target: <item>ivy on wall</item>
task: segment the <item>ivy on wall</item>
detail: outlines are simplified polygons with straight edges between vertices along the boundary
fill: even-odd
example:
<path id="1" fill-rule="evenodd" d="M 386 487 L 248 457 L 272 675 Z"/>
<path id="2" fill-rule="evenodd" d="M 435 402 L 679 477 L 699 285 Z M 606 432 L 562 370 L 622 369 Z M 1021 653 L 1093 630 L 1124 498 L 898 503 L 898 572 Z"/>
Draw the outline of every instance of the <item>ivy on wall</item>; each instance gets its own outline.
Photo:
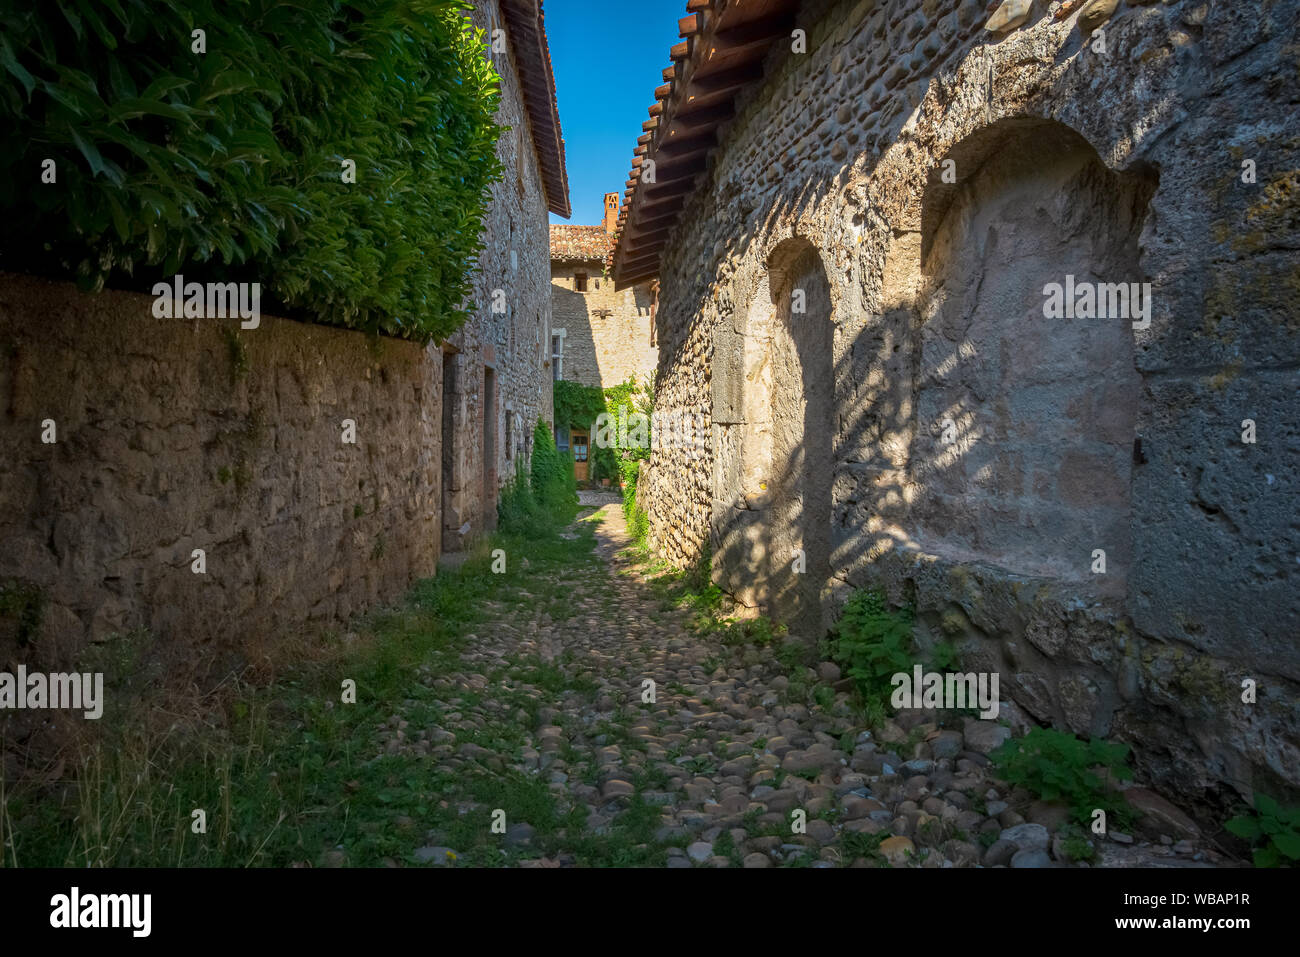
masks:
<path id="1" fill-rule="evenodd" d="M 8 132 L 0 164 L 0 205 L 22 229 L 6 230 L 0 248 L 7 269 L 76 278 L 83 288 L 142 288 L 191 266 L 203 281 L 261 281 L 265 300 L 319 321 L 425 340 L 453 333 L 468 317 L 469 270 L 479 253 L 489 188 L 502 174 L 496 154 L 499 77 L 484 54 L 485 40 L 463 15 L 471 6 L 456 0 L 321 0 L 307 4 L 271 0 L 47 0 L 0 4 L 0 126 Z"/>
<path id="2" fill-rule="evenodd" d="M 598 387 L 587 386 L 576 382 L 562 380 L 554 382 L 554 420 L 557 427 L 564 428 L 589 428 L 599 415 L 606 411 L 605 393 Z"/>
<path id="3" fill-rule="evenodd" d="M 592 464 L 591 479 L 598 481 L 605 478 L 626 483 L 630 474 L 635 475 L 636 468 L 629 465 L 649 458 L 650 448 L 632 448 L 629 435 L 629 448 L 619 444 L 623 436 L 614 428 L 614 443 L 604 447 L 598 445 L 595 423 L 601 414 L 606 413 L 617 423 L 621 406 L 628 417 L 636 411 L 650 417 L 653 410 L 653 378 L 642 385 L 631 377 L 625 383 L 604 390 L 574 382 L 559 381 L 554 384 L 554 421 L 559 428 L 590 430 L 590 460 Z"/>

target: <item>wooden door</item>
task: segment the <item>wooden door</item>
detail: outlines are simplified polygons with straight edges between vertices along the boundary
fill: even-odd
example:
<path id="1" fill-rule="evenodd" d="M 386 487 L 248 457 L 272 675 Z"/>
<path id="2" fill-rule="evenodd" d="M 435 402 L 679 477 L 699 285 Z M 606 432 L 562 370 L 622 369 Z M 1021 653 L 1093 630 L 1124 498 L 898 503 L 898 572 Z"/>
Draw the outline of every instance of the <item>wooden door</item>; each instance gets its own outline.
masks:
<path id="1" fill-rule="evenodd" d="M 572 445 L 575 467 L 575 478 L 579 481 L 587 481 L 589 477 L 589 440 L 588 433 L 575 431 L 572 435 Z"/>

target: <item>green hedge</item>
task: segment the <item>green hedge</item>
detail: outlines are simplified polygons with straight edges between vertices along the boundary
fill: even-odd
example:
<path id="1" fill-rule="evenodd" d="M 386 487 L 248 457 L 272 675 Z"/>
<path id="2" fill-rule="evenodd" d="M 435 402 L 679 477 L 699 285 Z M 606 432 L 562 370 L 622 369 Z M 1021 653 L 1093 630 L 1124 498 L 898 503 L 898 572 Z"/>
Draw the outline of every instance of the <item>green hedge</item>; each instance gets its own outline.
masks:
<path id="1" fill-rule="evenodd" d="M 503 490 L 498 502 L 499 527 L 502 531 L 525 536 L 537 536 L 556 526 L 570 522 L 576 513 L 578 503 L 572 456 L 557 451 L 550 427 L 540 420 L 535 427 L 532 459 L 527 469 L 521 461 L 517 463 L 515 475 Z"/>
<path id="2" fill-rule="evenodd" d="M 198 281 L 261 281 L 264 299 L 330 323 L 422 339 L 446 336 L 462 325 L 490 187 L 502 174 L 495 152 L 499 79 L 485 55 L 485 40 L 461 15 L 469 5 L 451 0 L 171 0 L 0 0 L 0 125 L 7 131 L 0 163 L 0 201 L 13 228 L 0 242 L 6 268 L 75 277 L 88 289 L 113 284 L 143 289 L 191 266 Z M 42 184 L 42 162 L 57 162 L 57 182 Z M 342 182 L 345 158 L 356 162 L 356 184 Z M 206 53 L 193 52 L 195 29 L 205 30 Z"/>

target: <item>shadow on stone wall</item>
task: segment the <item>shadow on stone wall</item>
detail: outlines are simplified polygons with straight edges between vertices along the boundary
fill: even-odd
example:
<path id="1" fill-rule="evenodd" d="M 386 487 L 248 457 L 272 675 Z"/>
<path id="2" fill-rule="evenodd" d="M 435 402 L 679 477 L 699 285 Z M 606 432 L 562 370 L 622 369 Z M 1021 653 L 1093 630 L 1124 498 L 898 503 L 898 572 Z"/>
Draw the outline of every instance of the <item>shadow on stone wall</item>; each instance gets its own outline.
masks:
<path id="1" fill-rule="evenodd" d="M 1141 163 L 1125 174 L 1109 171 L 1079 134 L 1053 121 L 1023 119 L 985 129 L 953 148 L 961 178 L 926 191 L 914 230 L 893 229 L 866 207 L 794 242 L 817 250 L 829 282 L 836 335 L 833 409 L 821 413 L 808 403 L 800 437 L 782 449 L 778 422 L 755 419 L 747 389 L 775 389 L 773 371 L 747 354 L 751 303 L 782 300 L 777 274 L 757 276 L 745 263 L 774 263 L 793 223 L 808 223 L 814 202 L 845 185 L 815 179 L 759 210 L 739 185 L 720 185 L 717 207 L 736 207 L 743 223 L 715 246 L 717 325 L 706 333 L 711 350 L 711 395 L 683 407 L 711 414 L 714 576 L 745 603 L 764 605 L 805 635 L 817 635 L 853 588 L 882 587 L 893 602 L 916 606 L 920 643 L 956 642 L 967 668 L 1000 673 L 1011 722 L 1023 730 L 1030 721 L 1132 742 L 1141 771 L 1171 790 L 1200 791 L 1225 808 L 1254 786 L 1273 793 L 1294 792 L 1300 721 L 1287 703 L 1297 699 L 1291 659 L 1266 664 L 1274 691 L 1249 710 L 1237 699 L 1246 664 L 1145 635 L 1133 625 L 1127 570 L 1144 555 L 1132 541 L 1134 470 L 1145 465 L 1133 410 L 1145 395 L 1127 315 L 1056 321 L 1042 316 L 1046 283 L 1143 283 L 1139 240 L 1156 179 Z M 820 621 L 801 608 L 780 553 L 808 537 L 808 519 L 829 514 L 830 569 Z M 690 301 L 666 293 L 661 303 L 661 380 L 682 374 L 701 344 Z M 877 275 L 853 277 L 851 244 L 874 236 L 888 247 Z M 693 464 L 673 452 L 655 454 L 658 475 Z M 745 442 L 767 444 L 774 454 L 756 471 L 747 457 Z M 800 380 L 825 357 L 816 347 L 798 351 Z M 791 497 L 782 511 L 755 485 L 759 477 Z M 1094 575 L 1095 548 L 1106 551 L 1106 574 Z M 764 527 L 779 514 L 787 531 Z M 834 435 L 834 455 L 820 440 Z"/>

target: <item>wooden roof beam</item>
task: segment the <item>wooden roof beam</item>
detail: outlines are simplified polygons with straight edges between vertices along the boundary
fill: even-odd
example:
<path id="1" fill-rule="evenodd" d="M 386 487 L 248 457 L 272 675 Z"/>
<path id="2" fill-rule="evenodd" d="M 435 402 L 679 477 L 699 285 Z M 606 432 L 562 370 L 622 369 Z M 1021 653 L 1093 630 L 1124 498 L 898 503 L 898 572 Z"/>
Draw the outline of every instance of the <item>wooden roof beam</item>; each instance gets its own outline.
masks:
<path id="1" fill-rule="evenodd" d="M 660 241 L 666 241 L 668 237 L 675 227 L 672 226 L 666 226 L 652 232 L 631 234 L 634 238 L 628 239 L 629 249 L 637 248 L 641 248 Z"/>
<path id="2" fill-rule="evenodd" d="M 792 11 L 763 19 L 754 21 L 719 32 L 709 42 L 710 55 L 722 52 L 733 52 L 756 46 L 765 45 L 780 36 L 788 36 L 795 23 L 795 17 Z"/>
<path id="3" fill-rule="evenodd" d="M 761 78 L 763 74 L 763 65 L 761 60 L 754 60 L 743 65 L 704 76 L 695 75 L 688 85 L 688 97 L 685 103 L 697 97 L 719 93 L 733 92 Z"/>
<path id="4" fill-rule="evenodd" d="M 651 235 L 663 229 L 673 226 L 679 217 L 680 210 L 676 210 L 668 214 L 649 219 L 644 219 L 636 224 L 625 229 L 626 237 L 629 242 L 638 237 L 646 235 Z"/>
<path id="5" fill-rule="evenodd" d="M 647 273 L 657 273 L 662 256 L 662 249 L 648 255 L 639 257 L 634 260 L 626 260 L 616 264 L 616 268 L 619 274 L 624 275 L 632 274 L 643 275 Z"/>
<path id="6" fill-rule="evenodd" d="M 712 129 L 718 125 L 734 117 L 734 101 L 728 100 L 717 105 L 684 112 L 680 107 L 673 115 L 670 121 L 668 139 L 663 143 L 664 147 L 675 138 L 680 139 L 685 131 L 704 129 Z"/>
<path id="7" fill-rule="evenodd" d="M 716 136 L 713 130 L 709 129 L 702 133 L 687 136 L 683 134 L 669 135 L 659 146 L 655 153 L 656 162 L 666 162 L 668 158 L 685 153 L 692 152 L 701 148 L 713 148 L 716 144 Z"/>

